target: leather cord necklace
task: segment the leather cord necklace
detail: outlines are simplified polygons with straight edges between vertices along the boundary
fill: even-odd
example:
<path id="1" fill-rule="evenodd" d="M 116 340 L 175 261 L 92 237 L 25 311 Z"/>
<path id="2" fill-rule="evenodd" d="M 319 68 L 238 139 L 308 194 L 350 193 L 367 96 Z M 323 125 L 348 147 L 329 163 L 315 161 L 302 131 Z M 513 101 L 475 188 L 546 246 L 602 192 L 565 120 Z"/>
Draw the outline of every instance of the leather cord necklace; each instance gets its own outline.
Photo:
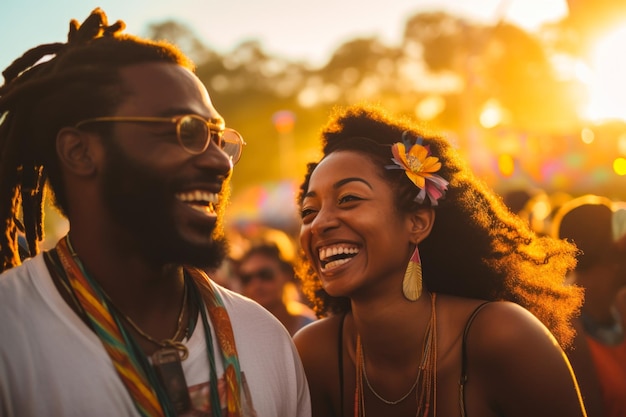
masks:
<path id="1" fill-rule="evenodd" d="M 109 297 L 105 294 L 108 303 L 116 310 L 126 323 L 130 325 L 136 332 L 146 340 L 164 349 L 174 348 L 179 352 L 182 361 L 186 360 L 189 354 L 187 347 L 180 341 L 186 337 L 188 332 L 188 326 L 183 326 L 183 319 L 187 304 L 188 294 L 187 286 L 185 281 L 185 285 L 183 289 L 183 299 L 177 321 L 177 325 L 175 333 L 171 338 L 165 339 L 160 341 L 154 338 L 145 332 L 129 317 L 125 314 L 116 306 L 112 302 Z"/>
<path id="2" fill-rule="evenodd" d="M 188 301 L 188 288 L 185 280 L 183 298 L 177 322 L 176 332 L 171 338 L 158 341 L 145 332 L 115 305 L 107 294 L 102 291 L 102 293 L 107 302 L 118 314 L 129 325 L 142 337 L 152 343 L 164 349 L 172 348 L 177 350 L 181 356 L 181 360 L 185 360 L 188 356 L 188 348 L 180 341 L 188 336 L 191 323 L 186 326 L 183 325 L 184 314 L 187 309 Z M 94 331 L 93 327 L 80 303 L 76 298 L 74 293 L 71 289 L 57 255 L 55 251 L 49 251 L 44 253 L 47 264 L 50 268 L 53 281 L 59 284 L 72 303 L 71 305 L 84 322 Z"/>

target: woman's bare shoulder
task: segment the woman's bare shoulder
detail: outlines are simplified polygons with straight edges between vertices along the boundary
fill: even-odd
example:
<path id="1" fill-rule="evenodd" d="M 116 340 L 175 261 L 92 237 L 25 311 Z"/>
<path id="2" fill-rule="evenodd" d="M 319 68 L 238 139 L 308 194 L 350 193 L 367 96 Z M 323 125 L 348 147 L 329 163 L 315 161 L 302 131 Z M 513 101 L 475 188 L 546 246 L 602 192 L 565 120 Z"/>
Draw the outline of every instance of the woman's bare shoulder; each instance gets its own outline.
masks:
<path id="1" fill-rule="evenodd" d="M 496 301 L 485 305 L 481 312 L 477 314 L 472 325 L 472 332 L 482 335 L 481 340 L 485 337 L 489 337 L 490 341 L 489 345 L 500 344 L 515 344 L 522 340 L 535 339 L 543 339 L 547 341 L 551 344 L 556 342 L 553 336 L 542 322 L 529 311 L 523 307 L 515 303 L 506 301 Z"/>
<path id="2" fill-rule="evenodd" d="M 488 303 L 475 318 L 467 332 L 467 352 L 469 357 L 483 376 L 499 385 L 496 381 L 510 381 L 512 387 L 520 376 L 519 384 L 525 384 L 531 381 L 538 384 L 542 381 L 566 381 L 571 382 L 569 367 L 564 354 L 557 341 L 544 324 L 529 311 L 515 303 L 503 301 Z M 503 388 L 498 386 L 498 390 Z"/>
<path id="3" fill-rule="evenodd" d="M 341 354 L 339 344 L 339 332 L 344 316 L 333 316 L 321 319 L 304 327 L 294 335 L 294 341 L 301 358 L 309 384 L 313 409 L 313 415 L 320 416 L 335 415 L 334 409 L 339 402 L 338 395 L 342 390 L 339 384 L 340 376 L 340 363 L 339 358 Z"/>
<path id="4" fill-rule="evenodd" d="M 505 415 L 518 416 L 518 415 L 551 416 L 556 415 L 581 416 L 581 407 L 575 381 L 568 362 L 557 341 L 545 325 L 529 311 L 517 304 L 505 301 L 499 301 L 486 304 L 475 317 L 468 330 L 466 339 L 468 379 L 472 381 L 474 389 L 478 388 L 495 408 L 503 410 Z M 544 388 L 551 387 L 551 391 Z"/>
<path id="5" fill-rule="evenodd" d="M 468 347 L 478 357 L 483 357 L 493 363 L 500 358 L 506 361 L 510 360 L 510 353 L 517 351 L 551 351 L 555 354 L 560 354 L 556 340 L 544 324 L 529 311 L 516 303 L 505 301 L 494 301 L 486 303 L 482 300 L 446 296 L 441 298 L 441 306 L 446 312 L 447 322 L 456 333 L 462 334 L 466 332 Z M 473 312 L 477 313 L 472 317 Z"/>
<path id="6" fill-rule="evenodd" d="M 542 340 L 550 345 L 556 343 L 555 339 L 543 323 L 529 311 L 516 303 L 505 301 L 493 301 L 487 303 L 483 300 L 449 297 L 441 304 L 449 313 L 451 319 L 462 332 L 467 332 L 468 342 L 472 344 L 476 350 L 483 351 L 488 355 L 502 353 L 502 349 L 513 349 L 526 346 L 533 341 Z"/>
<path id="7" fill-rule="evenodd" d="M 308 363 L 321 361 L 326 361 L 337 356 L 339 330 L 343 320 L 343 316 L 332 316 L 320 319 L 300 329 L 293 337 L 294 342 L 306 367 Z"/>

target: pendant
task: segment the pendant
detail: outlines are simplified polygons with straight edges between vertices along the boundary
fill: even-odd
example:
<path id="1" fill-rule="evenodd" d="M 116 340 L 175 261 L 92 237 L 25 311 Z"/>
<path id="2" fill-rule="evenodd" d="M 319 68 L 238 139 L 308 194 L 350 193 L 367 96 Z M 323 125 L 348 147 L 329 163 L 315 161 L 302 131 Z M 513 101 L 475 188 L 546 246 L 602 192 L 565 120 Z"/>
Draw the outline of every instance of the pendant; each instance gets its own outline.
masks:
<path id="1" fill-rule="evenodd" d="M 180 415 L 191 410 L 191 402 L 179 352 L 176 348 L 166 348 L 156 351 L 152 356 L 152 362 L 157 375 L 169 398 L 174 408 L 177 415 Z"/>
<path id="2" fill-rule="evenodd" d="M 180 341 L 176 341 L 171 339 L 166 339 L 161 342 L 161 346 L 162 345 L 164 349 L 170 348 L 174 349 L 178 351 L 181 357 L 181 361 L 183 361 L 187 359 L 188 355 L 188 350 L 186 346 Z"/>

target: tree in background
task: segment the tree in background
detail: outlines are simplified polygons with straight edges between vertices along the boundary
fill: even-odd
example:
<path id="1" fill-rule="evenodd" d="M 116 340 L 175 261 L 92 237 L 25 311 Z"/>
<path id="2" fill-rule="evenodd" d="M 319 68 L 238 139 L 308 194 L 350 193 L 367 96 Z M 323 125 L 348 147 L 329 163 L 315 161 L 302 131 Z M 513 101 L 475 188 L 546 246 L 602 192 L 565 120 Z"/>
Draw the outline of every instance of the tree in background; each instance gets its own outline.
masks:
<path id="1" fill-rule="evenodd" d="M 536 141 L 519 151 L 540 160 L 546 147 L 565 150 L 571 146 L 564 136 L 555 139 L 552 145 L 542 137 L 577 129 L 580 124 L 576 107 L 581 95 L 581 84 L 557 74 L 553 63 L 554 39 L 567 37 L 567 25 L 549 27 L 549 38 L 541 38 L 507 23 L 484 25 L 442 12 L 416 14 L 407 20 L 401 45 L 387 46 L 376 38 L 353 39 L 338 46 L 325 65 L 315 68 L 266 53 L 259 42 L 247 40 L 225 54 L 217 53 L 204 45 L 189 29 L 173 21 L 152 25 L 150 37 L 168 39 L 182 46 L 198 63 L 197 73 L 212 93 L 214 102 L 229 124 L 241 131 L 248 144 L 233 180 L 233 197 L 251 185 L 290 179 L 298 182 L 303 174 L 306 162 L 312 159 L 317 148 L 317 134 L 333 106 L 373 100 L 396 113 L 417 117 L 433 128 L 452 136 L 462 148 L 482 153 L 498 152 L 503 143 L 493 129 L 538 133 Z M 285 109 L 294 114 L 292 167 L 286 178 L 280 162 L 281 135 L 273 124 L 273 114 Z M 485 116 L 497 114 L 498 119 L 490 125 Z M 505 184 L 507 178 L 496 175 L 493 179 Z M 470 162 L 485 165 L 484 160 L 471 158 Z M 534 178 L 535 186 L 541 186 L 542 178 Z"/>

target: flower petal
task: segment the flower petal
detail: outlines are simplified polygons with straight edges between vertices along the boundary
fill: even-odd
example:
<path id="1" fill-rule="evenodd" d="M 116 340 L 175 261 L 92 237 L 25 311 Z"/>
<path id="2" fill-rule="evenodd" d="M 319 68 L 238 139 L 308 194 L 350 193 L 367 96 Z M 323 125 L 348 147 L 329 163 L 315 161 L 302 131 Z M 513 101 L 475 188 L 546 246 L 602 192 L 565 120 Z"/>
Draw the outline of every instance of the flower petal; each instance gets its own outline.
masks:
<path id="1" fill-rule="evenodd" d="M 404 144 L 397 142 L 399 143 L 395 143 L 392 147 L 392 153 L 396 161 L 394 162 L 401 164 L 401 166 L 405 169 L 410 169 L 408 163 L 406 155 L 406 150 Z"/>
<path id="2" fill-rule="evenodd" d="M 436 157 L 428 156 L 423 162 L 421 170 L 423 172 L 437 172 L 441 167 L 441 163 L 440 163 L 438 158 Z"/>
<path id="3" fill-rule="evenodd" d="M 412 172 L 407 170 L 406 173 L 407 176 L 418 188 L 423 189 L 425 186 L 425 178 L 421 174 L 415 173 Z"/>
<path id="4" fill-rule="evenodd" d="M 428 156 L 428 150 L 424 147 L 420 145 L 413 145 L 409 150 L 409 155 L 410 155 L 416 158 L 421 162 L 423 163 L 423 162 Z"/>

